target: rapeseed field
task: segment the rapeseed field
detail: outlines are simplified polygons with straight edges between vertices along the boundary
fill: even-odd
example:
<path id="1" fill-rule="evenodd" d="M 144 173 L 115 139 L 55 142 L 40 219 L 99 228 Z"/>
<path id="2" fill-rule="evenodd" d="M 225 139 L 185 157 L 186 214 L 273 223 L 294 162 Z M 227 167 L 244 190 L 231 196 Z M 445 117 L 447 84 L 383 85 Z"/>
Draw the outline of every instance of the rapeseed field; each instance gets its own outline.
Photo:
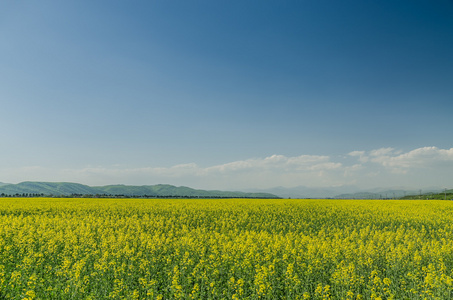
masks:
<path id="1" fill-rule="evenodd" d="M 277 200 L 238 199 L 220 200 L 136 199 L 68 199 L 46 198 L 1 198 L 0 203 L 0 299 L 453 299 L 453 202 L 441 201 Z"/>

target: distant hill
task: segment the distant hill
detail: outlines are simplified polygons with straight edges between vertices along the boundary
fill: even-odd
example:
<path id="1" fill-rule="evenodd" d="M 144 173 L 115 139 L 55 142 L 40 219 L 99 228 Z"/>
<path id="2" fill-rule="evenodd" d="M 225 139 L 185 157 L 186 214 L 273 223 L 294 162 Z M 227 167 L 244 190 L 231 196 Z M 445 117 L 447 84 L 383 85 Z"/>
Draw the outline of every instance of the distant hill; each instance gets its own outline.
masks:
<path id="1" fill-rule="evenodd" d="M 251 189 L 246 191 L 251 192 L 264 192 L 273 194 L 283 198 L 316 198 L 321 199 L 325 198 L 344 199 L 382 199 L 399 198 L 410 195 L 417 195 L 421 192 L 412 188 L 402 187 L 393 187 L 371 188 L 365 190 L 359 187 L 350 185 L 344 185 L 346 186 L 324 187 L 314 187 L 298 186 L 289 188 L 285 187 L 277 187 L 266 189 Z M 436 187 L 426 188 L 425 186 L 422 193 L 437 193 L 443 190 L 443 189 Z"/>
<path id="2" fill-rule="evenodd" d="M 401 199 L 428 199 L 447 200 L 453 200 L 453 189 L 444 189 L 443 191 L 423 193 L 424 194 L 418 194 L 414 193 L 406 196 Z"/>
<path id="3" fill-rule="evenodd" d="M 389 190 L 381 189 L 377 189 L 365 192 L 360 192 L 345 194 L 336 195 L 334 198 L 345 199 L 398 199 L 402 198 L 405 199 L 410 198 L 406 195 L 417 195 L 417 198 L 419 192 L 414 190 L 394 189 L 387 189 Z M 430 189 L 424 194 L 430 194 L 439 192 L 439 189 Z M 413 198 L 416 196 L 410 196 Z M 426 197 L 423 198 L 426 199 Z"/>
<path id="4" fill-rule="evenodd" d="M 8 184 L 0 186 L 0 194 L 12 195 L 19 194 L 33 194 L 56 195 L 86 194 L 97 194 L 96 190 L 84 185 L 75 183 L 65 183 L 43 182 L 23 182 L 18 184 Z"/>
<path id="5" fill-rule="evenodd" d="M 255 189 L 248 190 L 246 191 L 253 192 L 262 192 L 274 194 L 284 198 L 316 198 L 320 199 L 325 198 L 332 198 L 339 194 L 357 192 L 358 188 L 354 186 L 323 187 L 315 187 L 297 186 L 295 187 L 277 187 L 266 189 L 259 190 Z"/>
<path id="6" fill-rule="evenodd" d="M 76 183 L 64 182 L 23 182 L 18 184 L 10 184 L 0 185 L 0 195 L 7 195 L 11 196 L 18 195 L 35 195 L 58 196 L 74 196 L 91 195 L 139 197 L 139 196 L 158 197 L 183 197 L 228 198 L 280 198 L 272 193 L 255 193 L 209 190 L 199 190 L 181 186 L 179 187 L 164 184 L 139 186 L 119 185 L 97 186 L 93 187 Z"/>
<path id="7" fill-rule="evenodd" d="M 366 192 L 359 192 L 355 193 L 352 193 L 336 195 L 334 198 L 337 199 L 381 199 L 391 197 L 393 196 L 393 194 L 385 195 L 386 194 L 383 195 L 378 193 Z"/>

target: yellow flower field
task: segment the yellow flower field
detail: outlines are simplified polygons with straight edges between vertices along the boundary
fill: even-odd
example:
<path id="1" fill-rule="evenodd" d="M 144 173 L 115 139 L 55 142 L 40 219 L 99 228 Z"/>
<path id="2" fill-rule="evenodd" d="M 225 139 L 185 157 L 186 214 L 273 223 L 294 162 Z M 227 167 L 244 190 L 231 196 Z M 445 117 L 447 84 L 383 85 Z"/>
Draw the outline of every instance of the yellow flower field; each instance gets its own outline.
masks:
<path id="1" fill-rule="evenodd" d="M 108 199 L 0 198 L 0 299 L 453 299 L 453 202 L 445 201 L 275 200 L 256 199 L 200 200 L 151 199 Z"/>

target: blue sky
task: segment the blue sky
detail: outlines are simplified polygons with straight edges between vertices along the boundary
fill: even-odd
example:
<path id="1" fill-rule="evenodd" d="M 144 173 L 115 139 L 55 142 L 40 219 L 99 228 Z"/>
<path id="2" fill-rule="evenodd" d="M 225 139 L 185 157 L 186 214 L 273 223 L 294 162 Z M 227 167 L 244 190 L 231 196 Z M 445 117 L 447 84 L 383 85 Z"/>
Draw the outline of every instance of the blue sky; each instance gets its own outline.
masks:
<path id="1" fill-rule="evenodd" d="M 453 1 L 364 1 L 360 0 L 322 1 L 5 1 L 0 4 L 0 86 L 1 119 L 0 181 L 14 183 L 27 180 L 72 181 L 93 185 L 122 183 L 129 184 L 147 184 L 166 183 L 204 188 L 238 189 L 305 185 L 309 186 L 356 185 L 363 187 L 404 185 L 413 187 L 436 186 L 453 187 L 452 113 L 453 107 Z"/>

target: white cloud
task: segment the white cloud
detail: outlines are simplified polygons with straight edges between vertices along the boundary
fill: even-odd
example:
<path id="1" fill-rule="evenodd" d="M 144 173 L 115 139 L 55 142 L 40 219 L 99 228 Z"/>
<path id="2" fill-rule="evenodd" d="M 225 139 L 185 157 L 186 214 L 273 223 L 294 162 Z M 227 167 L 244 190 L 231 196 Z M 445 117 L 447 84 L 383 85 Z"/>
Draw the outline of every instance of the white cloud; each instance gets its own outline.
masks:
<path id="1" fill-rule="evenodd" d="M 406 153 L 398 154 L 393 154 L 393 156 L 391 152 L 384 153 L 380 153 L 380 155 L 373 155 L 375 156 L 372 161 L 380 164 L 386 167 L 395 168 L 409 168 L 430 167 L 440 164 L 453 163 L 453 148 L 447 149 L 439 149 L 436 147 L 424 147 L 422 148 L 415 149 Z"/>
<path id="2" fill-rule="evenodd" d="M 353 151 L 347 154 L 350 156 L 359 156 L 359 157 L 364 155 L 365 153 L 365 151 Z"/>
<path id="3" fill-rule="evenodd" d="M 345 176 L 356 177 L 360 181 L 358 176 L 363 176 L 361 182 L 366 184 L 367 178 L 371 179 L 367 182 L 372 185 L 372 178 L 375 185 L 401 185 L 405 184 L 416 187 L 431 186 L 453 186 L 453 148 L 447 149 L 441 149 L 432 146 L 419 148 L 406 152 L 398 151 L 393 148 L 384 148 L 373 150 L 368 152 L 362 151 L 354 151 L 349 153 L 349 156 L 358 158 L 361 166 L 361 170 L 352 172 L 352 169 L 345 168 Z"/>
<path id="4" fill-rule="evenodd" d="M 453 185 L 453 149 L 439 149 L 435 147 L 424 147 L 405 152 L 398 151 L 392 148 L 383 148 L 370 151 L 352 151 L 345 156 L 331 157 L 323 155 L 304 155 L 289 157 L 282 155 L 274 155 L 263 158 L 254 158 L 203 167 L 193 163 L 181 164 L 168 167 L 155 167 L 149 166 L 134 168 L 115 166 L 107 167 L 103 166 L 66 169 L 39 167 L 40 166 L 18 168 L 0 169 L 0 174 L 4 175 L 0 180 L 4 182 L 37 181 L 67 181 L 78 182 L 90 185 L 98 185 L 122 183 L 138 185 L 164 183 L 210 189 L 231 189 L 264 188 L 279 186 L 330 186 L 354 183 L 363 187 L 399 185 L 408 184 L 412 186 L 443 185 L 448 186 Z"/>
<path id="5" fill-rule="evenodd" d="M 370 156 L 377 157 L 388 155 L 392 155 L 390 154 L 394 153 L 394 148 L 387 147 L 389 148 L 382 148 L 370 151 Z"/>
<path id="6" fill-rule="evenodd" d="M 206 167 L 201 167 L 194 163 L 182 164 L 169 167 L 122 168 L 118 166 L 108 168 L 104 167 L 90 167 L 78 169 L 70 169 L 54 170 L 43 168 L 35 168 L 37 172 L 24 171 L 9 178 L 18 177 L 40 181 L 74 181 L 92 185 L 120 183 L 131 184 L 144 184 L 167 183 L 179 185 L 194 185 L 201 188 L 227 188 L 270 187 L 280 185 L 315 185 L 319 182 L 327 182 L 332 179 L 330 173 L 342 168 L 342 164 L 338 162 L 332 162 L 328 156 L 306 155 L 287 157 L 283 155 L 273 155 L 265 158 L 255 158 Z"/>
<path id="7" fill-rule="evenodd" d="M 364 163 L 371 162 L 388 168 L 401 170 L 402 169 L 426 167 L 438 166 L 440 164 L 453 163 L 453 148 L 449 149 L 440 149 L 436 147 L 422 147 L 404 153 L 401 151 L 397 151 L 393 148 L 381 148 L 367 152 L 363 151 L 353 151 L 347 154 L 350 156 L 358 158 L 359 162 Z"/>
<path id="8" fill-rule="evenodd" d="M 348 154 L 348 155 L 354 157 L 358 157 L 359 161 L 362 163 L 366 163 L 369 159 L 367 155 L 366 156 L 365 151 L 353 151 L 349 153 Z"/>
<path id="9" fill-rule="evenodd" d="M 250 172 L 265 171 L 273 171 L 277 172 L 284 171 L 286 172 L 291 171 L 296 171 L 305 172 L 313 170 L 332 169 L 341 167 L 341 163 L 334 163 L 329 161 L 329 157 L 327 156 L 304 155 L 295 157 L 288 157 L 281 155 L 273 155 L 262 159 L 260 158 L 241 161 L 237 161 L 220 165 L 209 167 L 204 170 L 211 174 L 217 172 L 225 172 L 246 171 Z"/>
<path id="10" fill-rule="evenodd" d="M 362 164 L 353 164 L 355 165 L 345 167 L 344 170 L 344 176 L 347 177 L 351 177 L 356 176 L 357 172 L 361 171 L 364 168 Z"/>

